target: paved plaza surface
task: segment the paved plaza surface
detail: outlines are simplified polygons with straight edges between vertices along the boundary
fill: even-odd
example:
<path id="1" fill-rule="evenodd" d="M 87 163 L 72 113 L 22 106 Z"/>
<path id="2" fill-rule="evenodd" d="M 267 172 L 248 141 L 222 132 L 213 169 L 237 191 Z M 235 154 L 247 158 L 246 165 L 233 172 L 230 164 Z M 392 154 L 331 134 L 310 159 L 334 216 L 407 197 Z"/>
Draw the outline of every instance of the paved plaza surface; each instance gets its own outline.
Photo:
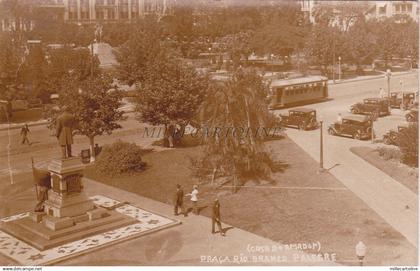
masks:
<path id="1" fill-rule="evenodd" d="M 140 208 L 100 195 L 90 196 L 95 205 L 107 208 L 111 208 L 115 206 L 115 211 L 125 216 L 134 218 L 137 222 L 133 224 L 116 228 L 112 230 L 97 234 L 50 248 L 44 250 L 40 250 L 0 230 L 0 253 L 6 256 L 21 265 L 47 265 L 83 254 L 127 240 L 180 224 L 178 220 L 168 218 Z M 11 222 L 29 216 L 28 212 L 0 219 L 1 222 Z"/>
<path id="2" fill-rule="evenodd" d="M 325 261 L 320 261 L 301 251 L 293 249 L 287 249 L 281 244 L 245 231 L 222 224 L 227 231 L 225 238 L 218 234 L 211 234 L 211 218 L 191 215 L 185 218 L 181 216 L 173 216 L 173 207 L 132 193 L 107 186 L 91 180 L 85 180 L 86 192 L 90 195 L 102 195 L 114 199 L 123 199 L 133 206 L 139 207 L 147 212 L 153 213 L 156 217 L 174 221 L 179 220 L 183 223 L 142 236 L 89 252 L 78 253 L 76 257 L 67 257 L 53 265 L 257 265 L 331 265 L 335 263 Z M 0 265 L 15 265 L 19 263 L 0 254 Z M 260 252 L 268 247 L 270 251 Z M 280 251 L 280 247 L 285 249 Z"/>

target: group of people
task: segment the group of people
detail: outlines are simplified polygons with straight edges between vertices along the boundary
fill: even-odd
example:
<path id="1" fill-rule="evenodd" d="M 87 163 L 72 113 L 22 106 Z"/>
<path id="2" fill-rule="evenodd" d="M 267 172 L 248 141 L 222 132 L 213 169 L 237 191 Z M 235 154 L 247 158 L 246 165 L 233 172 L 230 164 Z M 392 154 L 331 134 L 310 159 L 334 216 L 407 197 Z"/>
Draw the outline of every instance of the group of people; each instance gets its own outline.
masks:
<path id="1" fill-rule="evenodd" d="M 191 193 L 184 195 L 184 192 L 180 184 L 177 184 L 177 187 L 175 195 L 174 206 L 174 215 L 176 216 L 180 214 L 179 211 L 186 217 L 188 216 L 188 212 L 184 205 L 184 196 L 190 196 L 191 206 L 195 215 L 199 215 L 198 198 L 198 186 L 194 185 Z M 216 233 L 215 226 L 217 226 L 221 235 L 225 236 L 221 223 L 220 210 L 220 203 L 217 197 L 213 202 L 212 211 L 212 234 Z"/>

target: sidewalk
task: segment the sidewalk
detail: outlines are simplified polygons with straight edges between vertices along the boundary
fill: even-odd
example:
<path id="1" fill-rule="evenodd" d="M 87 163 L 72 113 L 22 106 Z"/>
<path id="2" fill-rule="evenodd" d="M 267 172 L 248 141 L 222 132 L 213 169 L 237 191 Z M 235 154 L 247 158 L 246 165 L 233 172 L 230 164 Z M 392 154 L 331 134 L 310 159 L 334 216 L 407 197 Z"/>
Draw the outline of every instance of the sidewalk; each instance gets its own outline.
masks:
<path id="1" fill-rule="evenodd" d="M 360 198 L 389 224 L 403 235 L 413 246 L 418 247 L 418 196 L 407 188 L 380 170 L 365 161 L 351 152 L 349 148 L 353 146 L 362 146 L 366 145 L 371 146 L 371 143 L 351 140 L 346 138 L 328 136 L 324 140 L 324 168 L 329 169 L 329 172 Z M 319 161 L 320 154 L 319 145 L 320 140 L 318 131 L 307 132 L 303 133 L 295 130 L 289 129 L 286 134 L 311 156 L 314 160 Z"/>
<path id="2" fill-rule="evenodd" d="M 3 123 L 1 124 L 0 125 L 0 131 L 6 130 L 10 128 L 11 129 L 21 129 L 25 123 L 10 123 L 10 127 L 8 123 Z M 27 125 L 31 127 L 32 126 L 37 126 L 49 124 L 47 120 L 38 120 L 40 121 L 30 122 L 26 122 Z"/>
<path id="3" fill-rule="evenodd" d="M 173 216 L 173 207 L 138 195 L 102 184 L 92 180 L 84 179 L 87 195 L 103 195 L 121 201 L 126 201 L 133 205 L 167 217 L 181 220 L 182 224 L 155 232 L 150 234 L 106 247 L 71 258 L 58 263 L 57 265 L 131 265 L 137 266 L 144 265 L 206 265 L 210 266 L 231 265 L 335 265 L 330 262 L 318 262 L 304 259 L 310 259 L 310 255 L 293 249 L 274 252 L 263 251 L 268 248 L 277 247 L 281 244 L 240 229 L 228 227 L 230 225 L 223 224 L 224 229 L 228 228 L 225 238 L 218 234 L 211 234 L 211 219 L 203 216 L 190 215 L 187 217 Z M 0 255 L 0 265 L 14 265 L 13 261 Z"/>
<path id="4" fill-rule="evenodd" d="M 376 79 L 381 78 L 385 78 L 385 73 L 378 75 L 364 76 L 360 76 L 353 78 L 349 79 L 345 79 L 340 81 L 337 79 L 335 80 L 335 84 L 333 80 L 328 80 L 328 84 L 332 85 L 336 84 L 340 84 L 352 82 L 368 80 Z M 402 75 L 414 73 L 416 73 L 419 71 L 416 69 L 414 69 L 410 71 L 396 72 L 392 73 L 391 79 L 392 81 L 392 77 L 397 77 Z"/>

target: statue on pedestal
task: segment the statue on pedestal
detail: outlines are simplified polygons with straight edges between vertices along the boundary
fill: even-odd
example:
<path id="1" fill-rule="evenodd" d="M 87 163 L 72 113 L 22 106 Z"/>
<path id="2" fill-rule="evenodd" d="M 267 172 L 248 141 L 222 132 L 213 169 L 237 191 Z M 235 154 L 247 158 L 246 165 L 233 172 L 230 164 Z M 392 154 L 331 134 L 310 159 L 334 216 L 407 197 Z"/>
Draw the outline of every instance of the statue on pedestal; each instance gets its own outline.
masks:
<path id="1" fill-rule="evenodd" d="M 58 116 L 56 120 L 56 134 L 58 141 L 59 145 L 61 146 L 62 156 L 63 159 L 67 158 L 72 157 L 72 149 L 71 145 L 73 144 L 73 130 L 75 126 L 75 120 L 73 116 L 69 111 L 68 107 L 64 106 L 63 109 L 63 113 Z"/>

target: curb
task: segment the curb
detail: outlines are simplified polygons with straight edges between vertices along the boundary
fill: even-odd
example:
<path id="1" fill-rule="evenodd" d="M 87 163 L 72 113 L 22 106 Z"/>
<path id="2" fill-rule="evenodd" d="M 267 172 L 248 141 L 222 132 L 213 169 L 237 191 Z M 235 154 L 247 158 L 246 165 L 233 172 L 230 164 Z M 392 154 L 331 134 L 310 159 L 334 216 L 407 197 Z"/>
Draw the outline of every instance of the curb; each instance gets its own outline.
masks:
<path id="1" fill-rule="evenodd" d="M 9 128 L 7 123 L 2 123 L 4 124 L 0 124 L 0 131 L 8 130 L 8 129 L 12 130 L 17 129 L 23 128 L 22 127 L 24 123 L 10 123 L 10 128 Z M 34 126 L 38 126 L 45 125 L 49 124 L 47 120 L 43 120 L 37 122 L 27 123 L 29 127 Z M 124 111 L 125 114 L 133 113 L 136 111 L 133 109 L 129 110 Z"/>
<path id="2" fill-rule="evenodd" d="M 377 79 L 384 78 L 384 76 L 383 74 L 372 77 L 366 78 L 358 78 L 354 79 L 342 80 L 340 83 L 337 79 L 335 83 L 334 84 L 332 80 L 328 80 L 328 84 L 331 85 L 336 85 L 348 83 L 360 81 L 364 81 Z M 392 76 L 396 77 L 409 74 L 413 74 L 419 72 L 416 70 L 412 70 L 414 71 L 404 72 L 394 75 Z"/>
<path id="3" fill-rule="evenodd" d="M 8 129 L 12 130 L 17 129 L 23 128 L 22 127 L 24 123 L 20 124 L 12 123 L 11 123 L 9 128 L 8 125 L 9 124 L 1 124 L 0 127 L 0 131 L 8 130 Z M 27 123 L 29 127 L 35 126 L 39 126 L 48 124 L 48 121 L 45 120 L 43 121 L 31 123 Z"/>

